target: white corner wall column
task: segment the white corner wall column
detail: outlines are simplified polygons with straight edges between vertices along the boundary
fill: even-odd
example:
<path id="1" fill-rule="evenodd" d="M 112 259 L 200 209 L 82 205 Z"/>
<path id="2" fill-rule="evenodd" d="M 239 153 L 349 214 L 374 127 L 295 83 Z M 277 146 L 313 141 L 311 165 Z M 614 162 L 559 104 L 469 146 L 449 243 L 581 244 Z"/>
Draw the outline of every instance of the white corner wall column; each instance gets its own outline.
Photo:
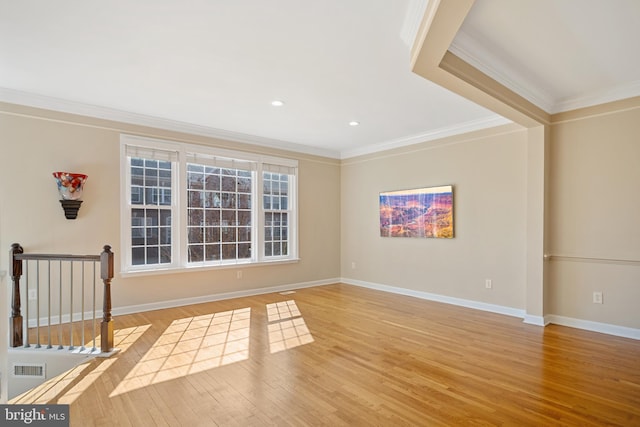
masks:
<path id="1" fill-rule="evenodd" d="M 526 216 L 526 282 L 525 315 L 524 322 L 542 326 L 546 324 L 545 320 L 546 270 L 545 254 L 546 242 L 545 235 L 546 205 L 545 201 L 547 177 L 547 158 L 549 139 L 549 127 L 542 125 L 527 129 L 527 169 Z"/>

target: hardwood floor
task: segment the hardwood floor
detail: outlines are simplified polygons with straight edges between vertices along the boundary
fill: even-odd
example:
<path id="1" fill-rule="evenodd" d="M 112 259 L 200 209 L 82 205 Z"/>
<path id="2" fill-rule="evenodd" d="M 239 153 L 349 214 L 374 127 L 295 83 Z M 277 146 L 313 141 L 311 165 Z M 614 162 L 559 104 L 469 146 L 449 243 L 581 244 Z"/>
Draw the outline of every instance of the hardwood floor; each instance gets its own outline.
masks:
<path id="1" fill-rule="evenodd" d="M 15 400 L 14 403 L 70 403 L 71 426 L 315 426 L 492 425 L 525 426 L 640 426 L 640 341 L 552 325 L 545 328 L 523 324 L 520 319 L 345 285 L 339 284 L 299 290 L 291 295 L 272 294 L 115 317 L 116 343 L 123 351 L 108 359 L 96 359 Z"/>

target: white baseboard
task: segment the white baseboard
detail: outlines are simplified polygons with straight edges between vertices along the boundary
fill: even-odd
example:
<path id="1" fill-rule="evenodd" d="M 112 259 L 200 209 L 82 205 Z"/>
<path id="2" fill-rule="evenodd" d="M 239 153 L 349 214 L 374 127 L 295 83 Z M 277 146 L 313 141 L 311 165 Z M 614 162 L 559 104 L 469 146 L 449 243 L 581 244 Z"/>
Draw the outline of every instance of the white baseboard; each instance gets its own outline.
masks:
<path id="1" fill-rule="evenodd" d="M 539 326 L 545 326 L 549 324 L 550 323 L 546 316 L 538 316 L 530 315 L 525 313 L 523 320 L 523 323 Z"/>
<path id="2" fill-rule="evenodd" d="M 112 316 L 124 315 L 142 312 L 209 302 L 272 293 L 325 285 L 339 283 L 340 278 L 333 278 L 324 280 L 296 283 L 271 287 L 238 291 L 194 297 L 140 304 L 112 308 Z M 45 317 L 41 317 L 39 322 L 39 327 L 47 327 L 49 324 L 56 325 L 60 323 L 59 315 L 55 315 L 50 318 Z M 38 324 L 35 318 L 28 319 L 28 328 L 36 328 Z M 96 310 L 95 318 L 98 324 L 102 320 L 103 314 L 102 310 Z M 62 324 L 70 323 L 71 318 L 70 313 L 62 315 Z M 73 313 L 73 319 L 75 323 L 83 318 L 81 312 Z M 84 319 L 89 321 L 94 313 L 85 311 Z"/>
<path id="3" fill-rule="evenodd" d="M 217 301 L 243 297 L 286 291 L 338 283 L 341 281 L 338 277 L 330 279 L 282 285 L 264 288 L 253 289 L 194 297 L 163 301 L 152 303 L 133 305 L 115 308 L 111 311 L 113 315 L 122 315 L 148 311 L 189 305 Z"/>
<path id="4" fill-rule="evenodd" d="M 603 323 L 573 318 L 557 315 L 547 315 L 549 323 L 596 332 L 633 339 L 640 340 L 640 329 L 638 329 Z"/>
<path id="5" fill-rule="evenodd" d="M 398 294 L 475 309 L 522 318 L 524 323 L 543 327 L 549 324 L 554 324 L 617 336 L 640 340 L 640 329 L 596 322 L 556 315 L 535 316 L 527 314 L 525 310 L 475 301 L 451 297 L 430 293 L 374 283 L 345 278 L 340 278 L 342 283 Z"/>
<path id="6" fill-rule="evenodd" d="M 341 282 L 347 284 L 403 295 L 410 296 L 422 299 L 450 304 L 470 308 L 521 318 L 525 318 L 525 310 L 517 309 L 510 307 L 497 305 L 470 300 L 413 290 L 397 287 L 368 282 L 346 278 L 342 278 Z"/>

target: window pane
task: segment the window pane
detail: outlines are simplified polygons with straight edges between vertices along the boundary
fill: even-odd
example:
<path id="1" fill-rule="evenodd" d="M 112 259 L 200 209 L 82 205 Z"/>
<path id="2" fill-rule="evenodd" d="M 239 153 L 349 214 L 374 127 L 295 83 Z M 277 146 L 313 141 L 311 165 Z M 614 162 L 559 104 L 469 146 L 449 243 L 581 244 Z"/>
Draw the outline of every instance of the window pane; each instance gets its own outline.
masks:
<path id="1" fill-rule="evenodd" d="M 160 244 L 166 245 L 170 245 L 171 243 L 171 229 L 168 227 L 162 227 L 159 229 L 160 235 Z"/>
<path id="2" fill-rule="evenodd" d="M 203 207 L 202 197 L 203 193 L 200 191 L 191 191 L 191 189 L 188 193 L 188 206 L 191 207 Z"/>
<path id="3" fill-rule="evenodd" d="M 229 226 L 236 225 L 236 211 L 234 210 L 222 210 L 222 225 L 227 226 Z"/>
<path id="4" fill-rule="evenodd" d="M 217 191 L 215 190 L 220 190 L 221 187 L 220 182 L 219 169 L 207 168 L 207 174 L 205 180 L 205 189 L 210 190 Z"/>
<path id="5" fill-rule="evenodd" d="M 188 175 L 188 188 L 191 189 L 203 189 L 204 187 L 204 174 L 202 173 L 196 173 L 191 171 Z M 189 165 L 189 170 L 194 166 L 195 165 Z"/>
<path id="6" fill-rule="evenodd" d="M 241 242 L 250 242 L 251 240 L 251 228 L 249 227 L 239 227 L 238 230 L 238 241 Z"/>
<path id="7" fill-rule="evenodd" d="M 137 247 L 132 249 L 132 265 L 140 265 L 145 264 L 145 248 L 143 247 Z"/>
<path id="8" fill-rule="evenodd" d="M 139 167 L 132 167 L 131 170 L 131 185 L 141 186 L 144 185 L 144 169 Z M 132 163 L 134 159 L 132 159 Z"/>
<path id="9" fill-rule="evenodd" d="M 204 225 L 204 211 L 200 209 L 189 209 L 188 212 L 188 224 L 189 226 L 193 226 Z"/>
<path id="10" fill-rule="evenodd" d="M 188 240 L 190 244 L 193 243 L 203 243 L 204 241 L 204 229 L 201 227 L 189 227 L 188 232 Z"/>
<path id="11" fill-rule="evenodd" d="M 250 226 L 251 224 L 251 212 L 249 211 L 238 211 L 238 225 L 243 226 Z"/>
<path id="12" fill-rule="evenodd" d="M 213 210 L 206 210 L 205 213 L 205 224 L 209 226 L 213 226 L 220 225 L 221 217 L 221 210 L 217 209 Z"/>
<path id="13" fill-rule="evenodd" d="M 157 205 L 159 201 L 158 194 L 158 189 L 154 187 L 146 187 L 145 190 L 145 195 L 144 204 L 151 205 Z"/>
<path id="14" fill-rule="evenodd" d="M 235 244 L 223 244 L 222 247 L 222 259 L 224 260 L 237 259 L 236 256 L 236 249 L 237 245 Z"/>
<path id="15" fill-rule="evenodd" d="M 251 245 L 248 243 L 240 243 L 242 244 L 238 244 L 238 259 L 246 259 L 251 258 Z"/>
<path id="16" fill-rule="evenodd" d="M 159 262 L 159 248 L 157 247 L 148 247 L 146 251 L 147 257 L 147 264 L 158 264 Z"/>
<path id="17" fill-rule="evenodd" d="M 221 206 L 224 208 L 236 209 L 236 194 L 230 193 L 222 193 L 221 196 Z"/>
<path id="18" fill-rule="evenodd" d="M 159 224 L 163 226 L 170 226 L 171 224 L 171 211 L 168 209 L 161 209 L 160 212 L 160 222 Z"/>
<path id="19" fill-rule="evenodd" d="M 251 195 L 249 194 L 239 194 L 238 197 L 238 208 L 241 209 L 250 209 L 251 207 Z"/>
<path id="20" fill-rule="evenodd" d="M 204 259 L 204 254 L 203 245 L 189 245 L 188 248 L 189 257 L 188 261 L 191 262 L 202 262 Z"/>
<path id="21" fill-rule="evenodd" d="M 238 178 L 237 184 L 238 188 L 237 191 L 240 193 L 250 193 L 251 191 L 251 179 L 249 178 Z"/>
<path id="22" fill-rule="evenodd" d="M 222 229 L 222 242 L 236 242 L 236 229 L 232 227 L 226 227 Z"/>
<path id="23" fill-rule="evenodd" d="M 205 197 L 205 207 L 210 208 L 220 207 L 221 205 L 221 201 L 220 194 L 221 193 L 208 191 L 204 193 Z"/>
<path id="24" fill-rule="evenodd" d="M 164 246 L 160 246 L 160 263 L 170 263 L 171 261 L 171 246 L 169 245 L 162 245 Z"/>
<path id="25" fill-rule="evenodd" d="M 147 237 L 146 242 L 147 246 L 151 245 L 155 246 L 159 244 L 159 235 L 158 228 L 156 227 L 148 227 L 146 230 Z"/>
<path id="26" fill-rule="evenodd" d="M 216 227 L 207 227 L 205 230 L 205 242 L 209 243 L 213 243 L 220 242 L 221 238 L 221 235 L 220 228 Z"/>
<path id="27" fill-rule="evenodd" d="M 233 192 L 237 191 L 236 190 L 236 181 L 235 177 L 227 176 L 223 175 L 221 181 L 222 185 L 221 187 L 222 191 Z"/>
<path id="28" fill-rule="evenodd" d="M 159 186 L 162 187 L 170 188 L 171 186 L 171 170 L 159 170 Z"/>
<path id="29" fill-rule="evenodd" d="M 142 204 L 143 202 L 143 191 L 142 187 L 132 187 L 131 190 L 131 204 Z"/>
<path id="30" fill-rule="evenodd" d="M 157 187 L 159 182 L 158 177 L 158 170 L 156 169 L 152 169 L 148 167 L 144 169 L 144 185 L 147 187 Z"/>
<path id="31" fill-rule="evenodd" d="M 205 260 L 208 261 L 212 261 L 219 260 L 220 258 L 220 245 L 205 245 Z"/>

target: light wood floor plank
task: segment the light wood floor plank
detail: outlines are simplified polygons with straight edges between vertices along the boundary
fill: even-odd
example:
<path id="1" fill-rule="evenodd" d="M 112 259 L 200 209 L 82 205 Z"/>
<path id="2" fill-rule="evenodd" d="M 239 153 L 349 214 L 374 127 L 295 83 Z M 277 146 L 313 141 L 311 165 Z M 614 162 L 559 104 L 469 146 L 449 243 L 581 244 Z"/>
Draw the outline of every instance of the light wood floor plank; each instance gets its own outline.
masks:
<path id="1" fill-rule="evenodd" d="M 489 425 L 522 426 L 640 426 L 640 341 L 552 325 L 545 328 L 524 324 L 520 319 L 355 287 L 339 284 L 299 290 L 291 295 L 271 294 L 116 317 L 116 342 L 123 350 L 109 359 L 94 359 L 77 377 L 57 388 L 49 384 L 48 403 L 71 401 L 71 426 L 335 426 L 346 425 L 414 426 Z"/>

